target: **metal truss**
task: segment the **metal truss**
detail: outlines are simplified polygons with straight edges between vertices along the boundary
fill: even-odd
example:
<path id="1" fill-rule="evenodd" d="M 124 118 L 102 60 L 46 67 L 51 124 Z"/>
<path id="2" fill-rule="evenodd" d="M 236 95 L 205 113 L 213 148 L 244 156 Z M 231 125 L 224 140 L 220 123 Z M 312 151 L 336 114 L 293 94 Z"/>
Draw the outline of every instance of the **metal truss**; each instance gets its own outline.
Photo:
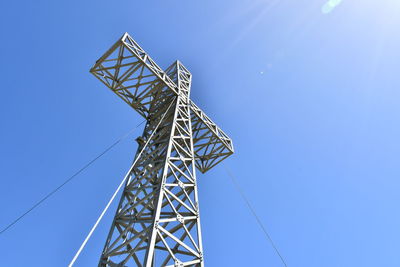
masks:
<path id="1" fill-rule="evenodd" d="M 137 139 L 139 145 L 137 155 L 138 159 L 133 167 L 126 184 L 99 262 L 99 266 L 138 266 L 142 267 L 167 266 L 204 266 L 196 176 L 195 167 L 204 173 L 233 153 L 232 141 L 207 115 L 189 99 L 192 74 L 177 60 L 164 72 L 126 32 L 92 67 L 91 72 L 115 93 L 144 117 L 147 122 L 142 136 Z"/>

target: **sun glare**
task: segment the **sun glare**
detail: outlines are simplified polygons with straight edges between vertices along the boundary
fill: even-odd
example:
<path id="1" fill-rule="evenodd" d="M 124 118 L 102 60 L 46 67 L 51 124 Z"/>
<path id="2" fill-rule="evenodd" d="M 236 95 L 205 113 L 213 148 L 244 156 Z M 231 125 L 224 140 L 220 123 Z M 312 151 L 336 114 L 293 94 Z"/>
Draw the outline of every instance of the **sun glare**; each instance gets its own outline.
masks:
<path id="1" fill-rule="evenodd" d="M 322 13 L 327 14 L 333 11 L 342 1 L 343 0 L 330 0 L 328 1 L 323 5 L 321 9 Z"/>

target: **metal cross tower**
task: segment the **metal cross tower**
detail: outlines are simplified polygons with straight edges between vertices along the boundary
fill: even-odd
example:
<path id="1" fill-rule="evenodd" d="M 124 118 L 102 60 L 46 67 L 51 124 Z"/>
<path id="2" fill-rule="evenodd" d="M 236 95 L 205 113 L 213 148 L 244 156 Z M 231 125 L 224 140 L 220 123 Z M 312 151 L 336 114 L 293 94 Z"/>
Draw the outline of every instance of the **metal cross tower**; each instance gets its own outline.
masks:
<path id="1" fill-rule="evenodd" d="M 95 64 L 89 71 L 147 120 L 143 135 L 137 139 L 139 147 L 135 158 L 139 157 L 135 165 L 130 172 L 98 266 L 138 266 L 142 267 L 169 266 L 204 266 L 196 176 L 195 172 L 196 166 L 203 174 L 233 153 L 232 140 L 189 99 L 192 75 L 178 60 L 164 72 L 150 57 L 126 32 Z"/>

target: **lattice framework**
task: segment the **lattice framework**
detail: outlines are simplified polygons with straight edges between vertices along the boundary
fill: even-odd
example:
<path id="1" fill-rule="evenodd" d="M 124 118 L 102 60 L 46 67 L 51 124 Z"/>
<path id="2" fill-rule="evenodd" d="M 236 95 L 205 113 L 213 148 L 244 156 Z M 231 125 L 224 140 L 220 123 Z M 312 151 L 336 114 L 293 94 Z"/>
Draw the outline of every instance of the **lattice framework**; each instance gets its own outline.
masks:
<path id="1" fill-rule="evenodd" d="M 136 157 L 140 157 L 130 173 L 100 259 L 99 266 L 204 266 L 200 222 L 199 206 L 197 191 L 196 168 L 204 173 L 233 153 L 232 140 L 189 98 L 192 75 L 178 60 L 164 72 L 126 32 L 92 67 L 91 72 L 109 88 L 147 120 L 143 134 L 138 140 L 139 145 Z"/>

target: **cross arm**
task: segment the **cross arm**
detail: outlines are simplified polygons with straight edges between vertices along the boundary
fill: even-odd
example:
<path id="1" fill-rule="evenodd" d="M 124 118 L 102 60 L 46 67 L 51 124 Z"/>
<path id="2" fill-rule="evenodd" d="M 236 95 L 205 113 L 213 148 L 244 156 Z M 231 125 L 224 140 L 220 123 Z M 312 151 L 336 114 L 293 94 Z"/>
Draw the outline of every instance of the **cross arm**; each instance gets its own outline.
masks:
<path id="1" fill-rule="evenodd" d="M 199 170 L 204 173 L 212 168 L 226 158 L 234 153 L 233 144 L 231 139 L 192 101 L 190 99 L 192 125 L 194 149 L 196 160 L 196 165 Z"/>
<path id="2" fill-rule="evenodd" d="M 154 61 L 132 38 L 127 32 L 102 56 L 98 59 L 90 71 L 96 77 L 123 100 L 144 117 L 147 118 L 150 112 L 150 105 L 156 94 L 162 91 L 169 91 L 173 94 L 177 95 L 178 90 L 176 85 L 171 79 Z"/>
<path id="3" fill-rule="evenodd" d="M 177 83 L 177 77 L 173 75 L 178 70 L 170 67 L 164 72 L 145 51 L 138 45 L 128 33 L 125 33 L 110 49 L 99 58 L 90 70 L 91 73 L 129 105 L 136 110 L 139 114 L 148 119 L 151 114 L 150 108 L 152 101 L 156 98 L 173 96 L 177 96 L 179 91 Z M 192 125 L 194 150 L 196 158 L 196 167 L 203 173 L 207 171 L 229 156 L 234 153 L 232 141 L 207 115 L 190 100 L 189 101 Z M 181 66 L 185 72 L 190 73 L 178 62 L 172 65 Z"/>
<path id="4" fill-rule="evenodd" d="M 220 162 L 229 156 L 234 153 L 232 141 L 196 104 L 189 98 L 189 94 L 191 86 L 191 80 L 192 76 L 190 72 L 180 61 L 175 61 L 166 71 L 166 72 L 174 82 L 178 85 L 179 91 L 183 96 L 187 97 L 190 114 L 193 144 L 193 150 L 195 158 L 195 166 L 203 173 L 204 173 L 212 168 Z"/>

